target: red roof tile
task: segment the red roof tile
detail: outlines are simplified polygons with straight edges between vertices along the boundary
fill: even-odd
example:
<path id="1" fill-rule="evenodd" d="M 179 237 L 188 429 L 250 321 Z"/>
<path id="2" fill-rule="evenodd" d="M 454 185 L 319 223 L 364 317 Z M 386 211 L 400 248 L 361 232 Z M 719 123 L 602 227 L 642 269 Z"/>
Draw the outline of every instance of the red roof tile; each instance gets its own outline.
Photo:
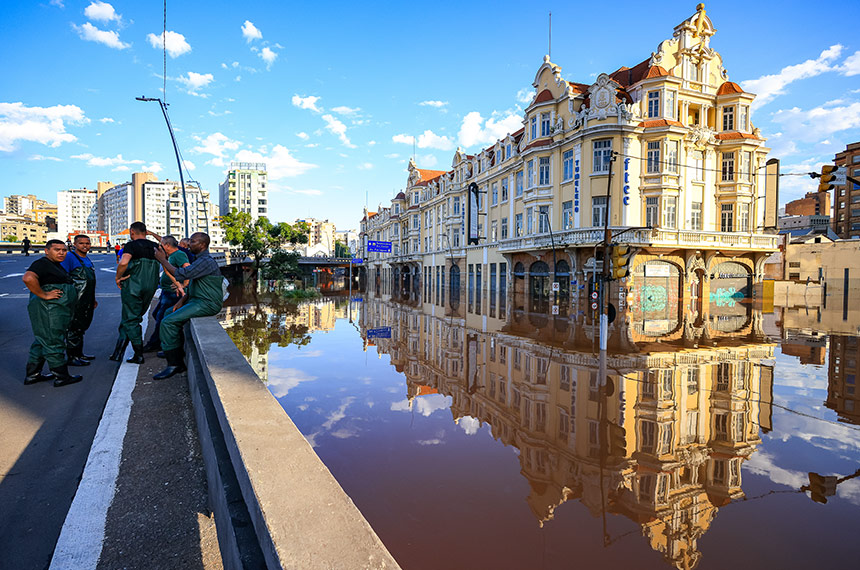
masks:
<path id="1" fill-rule="evenodd" d="M 727 81 L 718 87 L 717 96 L 724 95 L 737 94 L 744 93 L 740 86 L 733 82 Z"/>
<path id="2" fill-rule="evenodd" d="M 427 182 L 437 178 L 446 173 L 443 171 L 432 170 L 422 169 L 416 169 L 419 173 L 421 177 L 421 182 Z"/>
<path id="3" fill-rule="evenodd" d="M 539 93 L 533 102 L 534 103 L 538 103 L 555 99 L 552 94 L 548 89 L 545 89 Z"/>
<path id="4" fill-rule="evenodd" d="M 715 135 L 715 139 L 720 140 L 739 140 L 743 139 L 762 140 L 751 134 L 740 132 L 734 131 L 736 132 L 729 132 L 719 133 Z"/>
<path id="5" fill-rule="evenodd" d="M 674 120 L 658 119 L 654 119 L 652 120 L 647 120 L 640 123 L 638 127 L 649 128 L 659 127 L 676 126 L 684 126 L 679 122 Z"/>
<path id="6" fill-rule="evenodd" d="M 524 150 L 526 150 L 530 148 L 544 146 L 548 145 L 552 143 L 552 138 L 543 138 L 545 139 L 540 139 L 533 142 L 526 146 Z"/>

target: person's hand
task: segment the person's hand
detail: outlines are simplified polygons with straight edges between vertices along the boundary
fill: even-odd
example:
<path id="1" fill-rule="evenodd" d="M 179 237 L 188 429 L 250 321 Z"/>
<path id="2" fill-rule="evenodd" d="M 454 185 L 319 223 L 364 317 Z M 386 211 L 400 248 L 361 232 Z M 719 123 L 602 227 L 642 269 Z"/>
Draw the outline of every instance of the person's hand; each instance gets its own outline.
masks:
<path id="1" fill-rule="evenodd" d="M 42 298 L 46 300 L 60 299 L 63 295 L 63 291 L 58 289 L 54 289 L 45 292 Z"/>
<path id="2" fill-rule="evenodd" d="M 93 305 L 93 309 L 94 309 L 98 307 L 98 301 L 95 301 L 94 299 Z"/>
<path id="3" fill-rule="evenodd" d="M 124 276 L 115 280 L 118 288 L 120 288 L 122 287 L 121 283 L 129 278 L 129 276 L 127 275 L 125 276 Z"/>
<path id="4" fill-rule="evenodd" d="M 167 258 L 166 255 L 161 246 L 158 246 L 154 251 L 154 255 L 155 259 L 161 263 L 165 262 Z"/>
<path id="5" fill-rule="evenodd" d="M 185 296 L 185 292 L 183 287 L 181 285 L 177 284 L 173 286 L 177 294 L 180 298 Z"/>

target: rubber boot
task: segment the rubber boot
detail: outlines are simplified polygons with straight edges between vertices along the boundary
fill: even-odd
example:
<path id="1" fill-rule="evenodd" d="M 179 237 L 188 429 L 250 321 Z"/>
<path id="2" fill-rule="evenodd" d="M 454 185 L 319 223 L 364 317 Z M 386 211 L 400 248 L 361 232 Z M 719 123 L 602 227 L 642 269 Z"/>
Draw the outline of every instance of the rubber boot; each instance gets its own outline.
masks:
<path id="1" fill-rule="evenodd" d="M 124 354 L 130 340 L 120 338 L 118 340 L 113 353 L 109 358 L 109 360 L 118 362 L 122 360 Z"/>
<path id="2" fill-rule="evenodd" d="M 51 370 L 55 376 L 53 383 L 54 387 L 60 387 L 82 381 L 82 375 L 72 375 L 68 373 L 68 365 L 64 364 L 57 367 L 52 367 Z"/>
<path id="3" fill-rule="evenodd" d="M 167 361 L 167 367 L 163 370 L 152 377 L 155 379 L 165 379 L 186 371 L 187 369 L 184 363 L 184 357 L 182 348 L 164 351 Z"/>
<path id="4" fill-rule="evenodd" d="M 68 361 L 67 362 L 68 366 L 90 366 L 90 361 L 80 358 L 82 357 L 69 355 Z"/>
<path id="5" fill-rule="evenodd" d="M 127 363 L 140 364 L 144 363 L 143 349 L 143 345 L 136 345 L 132 345 L 134 353 L 132 357 L 126 360 Z"/>
<path id="6" fill-rule="evenodd" d="M 28 362 L 26 366 L 26 375 L 23 384 L 28 385 L 43 381 L 54 380 L 54 374 L 42 374 L 41 370 L 44 364 L 44 360 L 40 360 L 36 362 Z"/>

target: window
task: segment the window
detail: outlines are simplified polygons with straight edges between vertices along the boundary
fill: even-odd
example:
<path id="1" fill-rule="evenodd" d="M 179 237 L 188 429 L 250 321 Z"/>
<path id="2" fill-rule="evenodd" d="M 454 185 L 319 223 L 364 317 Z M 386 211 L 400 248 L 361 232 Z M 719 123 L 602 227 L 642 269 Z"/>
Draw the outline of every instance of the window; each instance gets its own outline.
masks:
<path id="1" fill-rule="evenodd" d="M 527 164 L 527 183 L 529 188 L 533 188 L 535 179 L 534 164 L 534 160 L 529 160 Z"/>
<path id="2" fill-rule="evenodd" d="M 677 198 L 670 196 L 663 198 L 663 227 L 670 228 L 675 228 L 676 226 Z"/>
<path id="3" fill-rule="evenodd" d="M 607 198 L 604 196 L 592 197 L 592 226 L 597 227 L 603 226 L 606 224 L 607 208 Z"/>
<path id="4" fill-rule="evenodd" d="M 524 174 L 522 170 L 516 173 L 515 190 L 516 193 L 515 196 L 519 197 L 523 195 L 524 178 Z"/>
<path id="5" fill-rule="evenodd" d="M 539 207 L 538 214 L 538 233 L 545 233 L 549 231 L 549 205 L 544 205 Z"/>
<path id="6" fill-rule="evenodd" d="M 742 181 L 749 182 L 751 177 L 751 172 L 752 152 L 744 151 L 739 154 L 741 154 L 741 166 L 740 175 Z"/>
<path id="7" fill-rule="evenodd" d="M 573 150 L 568 150 L 563 153 L 563 181 L 568 181 L 573 179 L 574 170 L 573 155 Z"/>
<path id="8" fill-rule="evenodd" d="M 562 203 L 562 225 L 564 230 L 571 229 L 573 228 L 573 201 L 567 201 Z"/>
<path id="9" fill-rule="evenodd" d="M 420 218 L 418 214 L 413 214 L 412 219 L 412 229 L 420 229 Z"/>
<path id="10" fill-rule="evenodd" d="M 674 120 L 676 117 L 675 109 L 676 93 L 675 91 L 666 91 L 666 104 L 665 113 L 667 117 Z"/>
<path id="11" fill-rule="evenodd" d="M 491 186 L 491 202 L 494 206 L 498 204 L 498 187 L 497 183 L 493 182 Z"/>
<path id="12" fill-rule="evenodd" d="M 520 213 L 515 215 L 515 237 L 521 237 L 523 234 L 523 215 L 524 214 Z"/>
<path id="13" fill-rule="evenodd" d="M 748 126 L 749 108 L 748 106 L 743 106 L 739 106 L 739 123 L 738 125 L 740 130 L 747 131 L 749 130 Z"/>
<path id="14" fill-rule="evenodd" d="M 501 201 L 505 203 L 508 199 L 508 177 L 506 177 L 501 180 Z"/>
<path id="15" fill-rule="evenodd" d="M 659 223 L 658 213 L 659 199 L 658 197 L 647 197 L 646 201 L 645 220 L 646 226 L 652 227 L 657 227 Z"/>
<path id="16" fill-rule="evenodd" d="M 550 136 L 550 123 L 551 125 L 550 117 L 550 113 L 541 113 L 541 137 Z"/>
<path id="17" fill-rule="evenodd" d="M 647 168 L 646 166 L 647 173 L 660 173 L 660 141 L 652 141 L 647 143 Z"/>
<path id="18" fill-rule="evenodd" d="M 723 108 L 723 131 L 735 130 L 734 115 L 734 106 L 727 106 Z"/>
<path id="19" fill-rule="evenodd" d="M 722 153 L 722 181 L 734 181 L 735 157 L 734 152 L 727 153 Z"/>
<path id="20" fill-rule="evenodd" d="M 495 220 L 491 222 L 491 234 L 490 238 L 492 242 L 493 242 L 497 241 L 498 237 L 497 232 L 497 220 L 496 222 Z"/>
<path id="21" fill-rule="evenodd" d="M 733 204 L 721 204 L 721 231 L 726 232 L 731 232 L 734 230 L 733 215 Z"/>
<path id="22" fill-rule="evenodd" d="M 660 116 L 660 91 L 652 91 L 648 93 L 647 102 L 647 116 L 650 118 L 655 118 Z"/>
<path id="23" fill-rule="evenodd" d="M 704 151 L 695 151 L 692 153 L 693 159 L 693 180 L 702 182 L 705 180 L 704 175 Z"/>
<path id="24" fill-rule="evenodd" d="M 505 159 L 505 155 L 504 153 L 505 149 L 503 145 L 500 145 L 500 147 L 497 152 L 496 150 L 495 157 L 495 164 L 497 165 L 504 161 Z"/>
<path id="25" fill-rule="evenodd" d="M 609 172 L 612 153 L 612 139 L 602 139 L 593 142 L 594 156 L 593 173 L 607 173 Z"/>
<path id="26" fill-rule="evenodd" d="M 512 155 L 512 147 L 510 143 L 509 143 L 505 145 L 505 157 L 509 159 Z"/>
<path id="27" fill-rule="evenodd" d="M 550 185 L 550 157 L 540 157 L 539 160 L 539 185 Z"/>
<path id="28" fill-rule="evenodd" d="M 504 216 L 501 220 L 501 239 L 503 240 L 508 238 L 508 218 Z"/>
<path id="29" fill-rule="evenodd" d="M 691 207 L 691 220 L 690 225 L 692 230 L 702 230 L 702 202 L 692 202 Z"/>
<path id="30" fill-rule="evenodd" d="M 418 193 L 417 191 L 413 193 L 413 205 L 417 205 L 419 202 L 419 191 Z"/>
<path id="31" fill-rule="evenodd" d="M 532 116 L 530 120 L 530 139 L 532 140 L 537 138 L 537 116 Z"/>
<path id="32" fill-rule="evenodd" d="M 534 208 L 530 207 L 526 209 L 526 235 L 531 235 L 533 232 L 533 209 Z"/>
<path id="33" fill-rule="evenodd" d="M 750 204 L 743 203 L 738 205 L 738 231 L 746 232 L 750 231 Z"/>
<path id="34" fill-rule="evenodd" d="M 453 207 L 453 211 L 454 215 L 459 215 L 460 213 L 460 198 L 461 197 L 458 196 L 454 197 Z"/>
<path id="35" fill-rule="evenodd" d="M 699 82 L 699 70 L 698 66 L 692 59 L 689 63 L 688 72 L 688 76 L 690 81 Z"/>
<path id="36" fill-rule="evenodd" d="M 678 156 L 679 152 L 678 147 L 678 141 L 668 141 L 667 146 L 667 169 L 669 172 L 676 173 L 678 172 Z"/>

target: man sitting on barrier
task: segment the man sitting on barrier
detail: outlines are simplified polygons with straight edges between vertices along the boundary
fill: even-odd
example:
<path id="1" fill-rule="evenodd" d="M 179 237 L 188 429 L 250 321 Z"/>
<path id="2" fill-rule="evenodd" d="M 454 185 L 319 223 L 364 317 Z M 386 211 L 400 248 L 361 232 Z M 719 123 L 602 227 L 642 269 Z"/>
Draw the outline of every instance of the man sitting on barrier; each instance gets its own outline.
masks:
<path id="1" fill-rule="evenodd" d="M 195 261 L 186 267 L 178 268 L 168 263 L 165 251 L 161 248 L 156 250 L 155 257 L 162 265 L 165 271 L 179 281 L 191 280 L 186 292 L 176 305 L 173 312 L 168 312 L 161 322 L 160 327 L 161 346 L 167 360 L 167 367 L 153 377 L 157 379 L 165 379 L 185 371 L 182 331 L 184 326 L 191 318 L 216 315 L 221 309 L 223 300 L 222 278 L 218 264 L 209 254 L 210 236 L 205 233 L 199 232 L 193 234 L 190 239 L 189 249 L 196 256 Z"/>

